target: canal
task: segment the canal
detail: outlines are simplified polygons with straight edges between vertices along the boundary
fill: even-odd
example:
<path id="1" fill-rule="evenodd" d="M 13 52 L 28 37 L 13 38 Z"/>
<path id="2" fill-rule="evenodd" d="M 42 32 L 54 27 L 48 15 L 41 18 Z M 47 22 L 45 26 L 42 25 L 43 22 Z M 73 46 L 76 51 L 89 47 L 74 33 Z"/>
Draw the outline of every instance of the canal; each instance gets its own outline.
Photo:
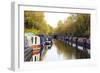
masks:
<path id="1" fill-rule="evenodd" d="M 42 54 L 40 57 L 41 57 L 41 61 L 59 61 L 73 59 L 85 59 L 90 58 L 90 55 L 86 52 L 79 50 L 70 46 L 66 44 L 61 41 L 57 40 L 53 40 L 53 42 L 52 46 L 48 48 L 49 47 L 47 46 L 46 44 L 44 49 L 43 47 Z"/>

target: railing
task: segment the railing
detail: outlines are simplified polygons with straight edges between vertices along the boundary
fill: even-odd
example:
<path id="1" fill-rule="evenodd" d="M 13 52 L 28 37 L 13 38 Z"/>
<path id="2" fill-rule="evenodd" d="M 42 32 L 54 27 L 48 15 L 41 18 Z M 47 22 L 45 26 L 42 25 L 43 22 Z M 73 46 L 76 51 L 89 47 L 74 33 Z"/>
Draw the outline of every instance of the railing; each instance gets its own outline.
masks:
<path id="1" fill-rule="evenodd" d="M 55 39 L 57 39 L 64 42 L 65 43 L 71 46 L 76 48 L 77 49 L 84 51 L 88 51 L 89 54 L 90 48 L 90 39 L 88 39 L 80 37 L 74 37 L 70 36 L 72 37 L 62 36 L 57 36 L 57 38 Z"/>

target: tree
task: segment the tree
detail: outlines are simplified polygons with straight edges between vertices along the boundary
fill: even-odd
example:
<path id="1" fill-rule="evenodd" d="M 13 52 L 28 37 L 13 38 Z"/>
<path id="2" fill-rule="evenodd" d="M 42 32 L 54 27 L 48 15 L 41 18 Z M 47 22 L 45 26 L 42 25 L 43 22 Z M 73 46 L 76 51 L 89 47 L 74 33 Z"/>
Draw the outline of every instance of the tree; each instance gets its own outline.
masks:
<path id="1" fill-rule="evenodd" d="M 56 29 L 55 33 L 63 34 L 63 35 L 67 34 L 68 35 L 72 34 L 73 36 L 86 37 L 90 37 L 90 14 L 73 14 L 67 18 L 63 21 L 59 21 L 58 24 L 58 25 Z M 65 23 L 62 23 L 63 22 Z"/>
<path id="2" fill-rule="evenodd" d="M 38 11 L 24 11 L 24 22 L 25 32 L 31 32 L 35 34 L 43 34 L 48 35 L 50 31 L 51 32 L 52 31 L 50 27 L 49 25 L 48 27 L 48 25 L 44 18 L 44 12 Z"/>

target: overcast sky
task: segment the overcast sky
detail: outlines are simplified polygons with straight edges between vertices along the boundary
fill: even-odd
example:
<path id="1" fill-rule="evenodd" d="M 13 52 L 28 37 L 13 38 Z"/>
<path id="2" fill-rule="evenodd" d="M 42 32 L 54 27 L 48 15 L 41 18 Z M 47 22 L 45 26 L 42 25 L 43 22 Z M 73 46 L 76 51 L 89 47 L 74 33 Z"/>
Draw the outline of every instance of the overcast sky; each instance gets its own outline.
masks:
<path id="1" fill-rule="evenodd" d="M 57 22 L 60 20 L 64 20 L 69 16 L 71 15 L 67 13 L 56 13 L 44 12 L 45 18 L 45 19 L 49 25 L 53 27 L 53 28 L 57 27 Z"/>

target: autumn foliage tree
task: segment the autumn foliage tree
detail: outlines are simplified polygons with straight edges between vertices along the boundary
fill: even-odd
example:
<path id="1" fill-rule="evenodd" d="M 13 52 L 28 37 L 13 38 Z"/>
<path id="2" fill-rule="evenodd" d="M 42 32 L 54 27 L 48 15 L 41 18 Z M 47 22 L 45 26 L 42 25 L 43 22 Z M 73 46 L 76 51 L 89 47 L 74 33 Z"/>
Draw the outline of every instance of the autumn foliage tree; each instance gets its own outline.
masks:
<path id="1" fill-rule="evenodd" d="M 44 19 L 44 12 L 38 11 L 24 11 L 24 22 L 25 32 L 31 32 L 35 34 L 43 34 L 47 35 L 52 32 L 52 27 L 49 25 L 47 23 Z"/>
<path id="2" fill-rule="evenodd" d="M 55 30 L 54 29 L 55 33 L 63 35 L 70 35 L 70 34 L 74 36 L 84 37 L 88 37 L 89 39 L 90 35 L 90 14 L 73 14 L 67 18 L 63 21 L 60 20 L 58 23 L 58 25 L 56 29 Z"/>

